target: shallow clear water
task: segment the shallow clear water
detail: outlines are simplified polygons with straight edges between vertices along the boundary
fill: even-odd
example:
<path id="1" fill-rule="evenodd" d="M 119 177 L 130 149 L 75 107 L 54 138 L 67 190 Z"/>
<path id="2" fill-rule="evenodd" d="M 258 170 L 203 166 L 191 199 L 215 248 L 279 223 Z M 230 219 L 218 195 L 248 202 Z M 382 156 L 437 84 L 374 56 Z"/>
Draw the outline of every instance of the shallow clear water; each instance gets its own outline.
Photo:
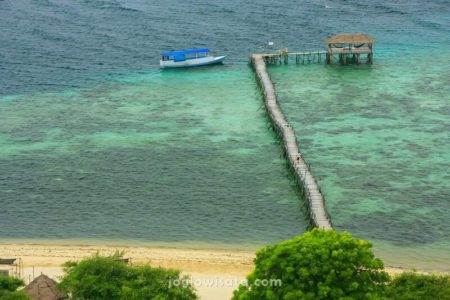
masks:
<path id="1" fill-rule="evenodd" d="M 306 226 L 305 215 L 295 189 L 290 181 L 280 147 L 269 129 L 252 71 L 247 64 L 249 54 L 287 47 L 292 50 L 322 50 L 325 37 L 341 31 L 367 32 L 377 38 L 375 64 L 371 67 L 328 68 L 322 65 L 271 68 L 289 118 L 296 126 L 301 145 L 325 193 L 333 221 L 338 228 L 375 241 L 377 251 L 393 264 L 437 267 L 449 265 L 448 201 L 448 78 L 450 9 L 447 1 L 313 1 L 212 1 L 71 0 L 2 0 L 0 6 L 0 239 L 122 241 L 137 243 L 156 243 L 233 244 L 237 247 L 253 247 L 281 240 L 302 232 Z M 228 55 L 225 66 L 188 70 L 162 71 L 158 69 L 158 55 L 160 51 L 204 46 Z"/>
<path id="2" fill-rule="evenodd" d="M 296 129 L 302 151 L 317 177 L 326 197 L 328 210 L 337 229 L 349 231 L 358 236 L 372 240 L 381 252 L 395 251 L 391 247 L 402 253 L 402 261 L 409 261 L 416 266 L 425 249 L 441 250 L 444 260 L 436 259 L 425 263 L 440 268 L 450 257 L 445 251 L 450 249 L 449 233 L 450 189 L 449 185 L 450 139 L 448 133 L 450 126 L 450 73 L 449 54 L 439 55 L 443 62 L 432 66 L 418 54 L 405 57 L 396 57 L 392 54 L 387 56 L 381 55 L 373 66 L 351 66 L 295 65 L 272 67 L 270 72 L 277 87 L 280 102 L 289 120 Z M 420 252 L 410 250 L 421 248 Z M 397 257 L 392 263 L 399 262 Z"/>
<path id="3" fill-rule="evenodd" d="M 217 67 L 204 70 L 198 69 L 170 72 L 155 72 L 120 78 L 94 88 L 17 97 L 13 100 L 3 100 L 0 116 L 2 129 L 0 142 L 1 186 L 4 214 L 1 221 L 1 236 L 8 238 L 91 238 L 143 240 L 154 242 L 206 241 L 220 243 L 227 242 L 258 245 L 279 240 L 302 232 L 307 224 L 294 188 L 290 186 L 284 161 L 280 155 L 280 150 L 267 126 L 252 73 L 229 67 Z"/>

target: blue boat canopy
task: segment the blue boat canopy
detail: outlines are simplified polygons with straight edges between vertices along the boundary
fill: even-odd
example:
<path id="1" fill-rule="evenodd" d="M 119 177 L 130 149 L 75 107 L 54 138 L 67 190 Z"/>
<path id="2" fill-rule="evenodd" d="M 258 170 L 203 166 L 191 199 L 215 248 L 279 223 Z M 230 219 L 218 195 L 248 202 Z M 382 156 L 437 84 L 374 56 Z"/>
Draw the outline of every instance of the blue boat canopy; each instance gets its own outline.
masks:
<path id="1" fill-rule="evenodd" d="M 187 54 L 204 53 L 210 52 L 210 49 L 208 48 L 202 48 L 198 49 L 182 50 L 177 51 L 165 52 L 161 53 L 161 56 L 178 56 Z"/>

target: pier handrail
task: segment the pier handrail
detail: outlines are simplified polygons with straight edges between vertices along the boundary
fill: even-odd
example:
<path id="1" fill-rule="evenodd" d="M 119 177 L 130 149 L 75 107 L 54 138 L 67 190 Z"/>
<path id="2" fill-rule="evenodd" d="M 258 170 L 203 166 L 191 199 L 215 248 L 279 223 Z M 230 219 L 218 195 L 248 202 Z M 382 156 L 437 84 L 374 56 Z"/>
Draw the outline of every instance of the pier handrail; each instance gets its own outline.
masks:
<path id="1" fill-rule="evenodd" d="M 322 193 L 313 174 L 311 173 L 310 168 L 306 163 L 301 153 L 295 132 L 292 126 L 287 120 L 281 108 L 278 104 L 277 94 L 273 83 L 267 71 L 266 62 L 267 54 L 253 54 L 251 57 L 251 63 L 256 74 L 257 80 L 261 88 L 264 99 L 265 107 L 273 127 L 283 143 L 285 153 L 289 164 L 296 176 L 297 181 L 305 196 L 309 208 L 310 216 L 310 220 L 313 226 L 325 229 L 333 229 L 331 221 L 325 206 L 325 201 Z M 287 54 L 272 54 L 275 56 L 285 55 Z"/>

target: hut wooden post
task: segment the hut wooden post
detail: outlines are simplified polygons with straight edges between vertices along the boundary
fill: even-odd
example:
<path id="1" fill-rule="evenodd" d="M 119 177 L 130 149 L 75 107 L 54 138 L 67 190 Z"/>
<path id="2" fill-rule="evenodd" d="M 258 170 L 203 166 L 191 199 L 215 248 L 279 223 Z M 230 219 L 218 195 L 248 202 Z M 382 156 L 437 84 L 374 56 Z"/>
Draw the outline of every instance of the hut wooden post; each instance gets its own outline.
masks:
<path id="1" fill-rule="evenodd" d="M 331 64 L 332 62 L 332 53 L 330 47 L 330 46 L 331 45 L 327 44 L 326 62 L 327 64 Z"/>
<path id="2" fill-rule="evenodd" d="M 359 33 L 353 34 L 339 34 L 330 38 L 326 40 L 327 50 L 326 60 L 327 64 L 333 63 L 333 56 L 338 54 L 339 63 L 343 64 L 347 64 L 347 62 L 352 61 L 357 64 L 361 63 L 360 62 L 360 54 L 367 54 L 367 63 L 372 65 L 373 61 L 373 47 L 374 39 L 368 35 Z"/>

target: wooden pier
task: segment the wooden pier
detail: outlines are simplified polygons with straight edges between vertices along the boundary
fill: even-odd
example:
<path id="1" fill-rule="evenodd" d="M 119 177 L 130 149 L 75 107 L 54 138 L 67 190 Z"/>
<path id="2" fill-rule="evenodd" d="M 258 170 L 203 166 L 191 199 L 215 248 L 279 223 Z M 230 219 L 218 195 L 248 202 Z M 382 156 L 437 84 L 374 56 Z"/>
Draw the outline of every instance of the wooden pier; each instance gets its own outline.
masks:
<path id="1" fill-rule="evenodd" d="M 288 49 L 282 49 L 278 50 L 274 53 L 260 54 L 267 65 L 268 64 L 274 65 L 283 64 L 287 64 L 294 61 L 297 64 L 307 64 L 324 62 L 327 64 L 339 63 L 343 65 L 352 63 L 355 64 L 360 64 L 364 62 L 371 65 L 373 62 L 373 45 L 375 41 L 374 39 L 366 34 L 359 33 L 345 34 L 345 33 L 336 35 L 327 39 L 325 43 L 327 47 L 327 51 L 292 52 L 288 52 Z"/>
<path id="2" fill-rule="evenodd" d="M 264 97 L 265 107 L 274 129 L 277 133 L 282 141 L 284 146 L 284 150 L 290 166 L 294 172 L 300 188 L 303 192 L 308 204 L 311 224 L 316 227 L 324 229 L 333 229 L 330 219 L 325 206 L 324 198 L 315 178 L 311 172 L 302 155 L 299 150 L 297 139 L 293 128 L 287 121 L 278 103 L 275 89 L 267 70 L 266 63 L 272 56 L 269 54 L 253 54 L 251 57 L 251 63 L 253 67 Z M 286 57 L 286 64 L 289 58 L 289 53 L 274 54 L 274 56 L 282 57 Z M 291 55 L 297 55 L 294 53 Z"/>
<path id="3" fill-rule="evenodd" d="M 280 49 L 276 53 L 264 54 L 260 54 L 266 64 L 287 64 L 291 62 L 295 62 L 297 64 L 304 64 L 319 63 L 327 61 L 326 60 L 327 51 L 321 51 L 299 52 L 290 52 L 286 49 Z"/>

